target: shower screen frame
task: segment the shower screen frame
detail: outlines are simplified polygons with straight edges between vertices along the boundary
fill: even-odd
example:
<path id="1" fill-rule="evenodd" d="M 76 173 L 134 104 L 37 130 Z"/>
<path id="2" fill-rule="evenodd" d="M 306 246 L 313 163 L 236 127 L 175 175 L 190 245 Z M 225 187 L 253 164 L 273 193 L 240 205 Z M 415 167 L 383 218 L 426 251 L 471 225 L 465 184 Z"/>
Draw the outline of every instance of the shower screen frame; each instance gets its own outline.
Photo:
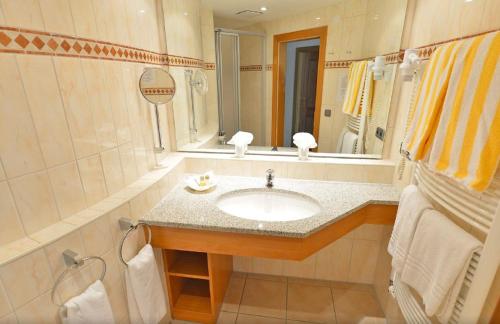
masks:
<path id="1" fill-rule="evenodd" d="M 236 81 L 236 84 L 234 88 L 235 94 L 234 106 L 235 106 L 234 112 L 237 114 L 237 122 L 236 129 L 240 131 L 241 125 L 241 102 L 240 79 L 240 35 L 256 36 L 261 37 L 261 55 L 262 59 L 261 64 L 262 68 L 261 73 L 261 99 L 262 119 L 261 121 L 262 125 L 266 125 L 265 102 L 266 104 L 266 53 L 266 34 L 262 33 L 252 32 L 233 29 L 215 28 L 216 75 L 217 81 L 218 120 L 219 122 L 219 138 L 224 138 L 224 145 L 226 140 L 227 141 L 224 124 L 223 91 L 224 91 L 223 82 L 223 77 L 222 68 L 223 60 L 221 52 L 221 41 L 223 36 L 231 36 L 236 38 L 236 44 L 235 49 L 233 52 L 233 62 L 236 62 L 235 67 L 233 70 L 233 77 Z M 265 138 L 266 131 L 266 127 L 262 127 L 262 138 Z"/>

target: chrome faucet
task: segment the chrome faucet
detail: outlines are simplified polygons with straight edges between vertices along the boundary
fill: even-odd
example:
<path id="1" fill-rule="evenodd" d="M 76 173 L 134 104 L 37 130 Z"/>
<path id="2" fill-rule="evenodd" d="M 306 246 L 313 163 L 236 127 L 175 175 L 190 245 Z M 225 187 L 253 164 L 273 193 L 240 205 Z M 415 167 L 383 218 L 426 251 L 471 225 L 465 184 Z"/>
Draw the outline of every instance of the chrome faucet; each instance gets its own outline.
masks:
<path id="1" fill-rule="evenodd" d="M 266 178 L 267 182 L 266 187 L 268 188 L 272 188 L 273 186 L 274 174 L 274 170 L 272 169 L 268 169 L 266 172 Z"/>

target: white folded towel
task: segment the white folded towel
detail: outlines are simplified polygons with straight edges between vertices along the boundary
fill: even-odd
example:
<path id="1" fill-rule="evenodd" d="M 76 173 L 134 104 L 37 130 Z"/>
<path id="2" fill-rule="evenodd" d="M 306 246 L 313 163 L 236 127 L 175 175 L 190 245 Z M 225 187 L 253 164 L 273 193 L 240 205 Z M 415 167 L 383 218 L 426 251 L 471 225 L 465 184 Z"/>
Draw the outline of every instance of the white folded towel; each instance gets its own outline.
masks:
<path id="1" fill-rule="evenodd" d="M 252 142 L 254 137 L 252 133 L 242 131 L 238 131 L 237 133 L 233 135 L 233 137 L 226 143 L 233 145 L 248 145 Z"/>
<path id="2" fill-rule="evenodd" d="M 426 210 L 420 219 L 401 276 L 401 281 L 407 284 L 418 292 L 422 298 L 428 316 L 436 315 L 438 320 L 443 323 L 447 323 L 451 315 L 473 253 L 481 250 L 482 246 L 481 242 L 448 219 L 447 217 L 435 210 Z"/>
<path id="3" fill-rule="evenodd" d="M 392 263 L 393 271 L 400 273 L 402 269 L 415 232 L 416 226 L 424 210 L 432 208 L 431 203 L 426 199 L 415 185 L 409 185 L 403 189 L 401 196 L 394 226 L 388 246 L 388 251 L 392 257 Z"/>
<path id="4" fill-rule="evenodd" d="M 317 146 L 316 140 L 312 134 L 304 132 L 298 132 L 293 135 L 293 144 L 299 148 L 306 149 L 312 148 L 316 148 Z"/>
<path id="5" fill-rule="evenodd" d="M 162 284 L 151 245 L 146 244 L 135 257 L 128 261 L 128 266 L 125 273 L 125 277 L 130 319 L 132 324 L 156 324 L 166 315 L 166 303 Z"/>
<path id="6" fill-rule="evenodd" d="M 72 298 L 63 305 L 66 307 L 66 313 L 61 315 L 63 324 L 113 324 L 115 323 L 112 311 L 104 285 L 100 280 L 98 280 L 91 285 L 81 294 Z"/>

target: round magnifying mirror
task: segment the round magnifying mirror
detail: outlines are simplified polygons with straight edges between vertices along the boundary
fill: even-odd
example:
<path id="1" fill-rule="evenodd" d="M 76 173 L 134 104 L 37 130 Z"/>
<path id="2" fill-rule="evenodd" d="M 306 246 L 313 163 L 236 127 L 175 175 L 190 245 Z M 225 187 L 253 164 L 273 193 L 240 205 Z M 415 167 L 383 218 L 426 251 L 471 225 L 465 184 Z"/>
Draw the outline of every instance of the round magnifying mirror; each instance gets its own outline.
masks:
<path id="1" fill-rule="evenodd" d="M 154 104 L 163 104 L 167 103 L 171 101 L 176 91 L 175 81 L 170 73 L 160 68 L 146 68 L 142 74 L 140 78 L 139 84 L 140 90 L 145 99 Z"/>

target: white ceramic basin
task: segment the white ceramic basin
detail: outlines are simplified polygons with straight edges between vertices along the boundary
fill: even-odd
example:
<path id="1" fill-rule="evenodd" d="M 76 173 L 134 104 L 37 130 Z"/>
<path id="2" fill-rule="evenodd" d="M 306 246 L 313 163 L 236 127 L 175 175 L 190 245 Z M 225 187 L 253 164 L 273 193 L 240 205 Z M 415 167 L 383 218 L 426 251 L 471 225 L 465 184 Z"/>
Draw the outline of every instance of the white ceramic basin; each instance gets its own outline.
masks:
<path id="1" fill-rule="evenodd" d="M 273 189 L 248 189 L 244 190 L 235 191 L 224 194 L 218 199 L 217 204 L 218 208 L 228 214 L 241 218 L 262 221 L 291 221 L 303 219 L 310 217 L 320 212 L 321 208 L 319 204 L 313 199 L 305 195 L 289 191 Z"/>

